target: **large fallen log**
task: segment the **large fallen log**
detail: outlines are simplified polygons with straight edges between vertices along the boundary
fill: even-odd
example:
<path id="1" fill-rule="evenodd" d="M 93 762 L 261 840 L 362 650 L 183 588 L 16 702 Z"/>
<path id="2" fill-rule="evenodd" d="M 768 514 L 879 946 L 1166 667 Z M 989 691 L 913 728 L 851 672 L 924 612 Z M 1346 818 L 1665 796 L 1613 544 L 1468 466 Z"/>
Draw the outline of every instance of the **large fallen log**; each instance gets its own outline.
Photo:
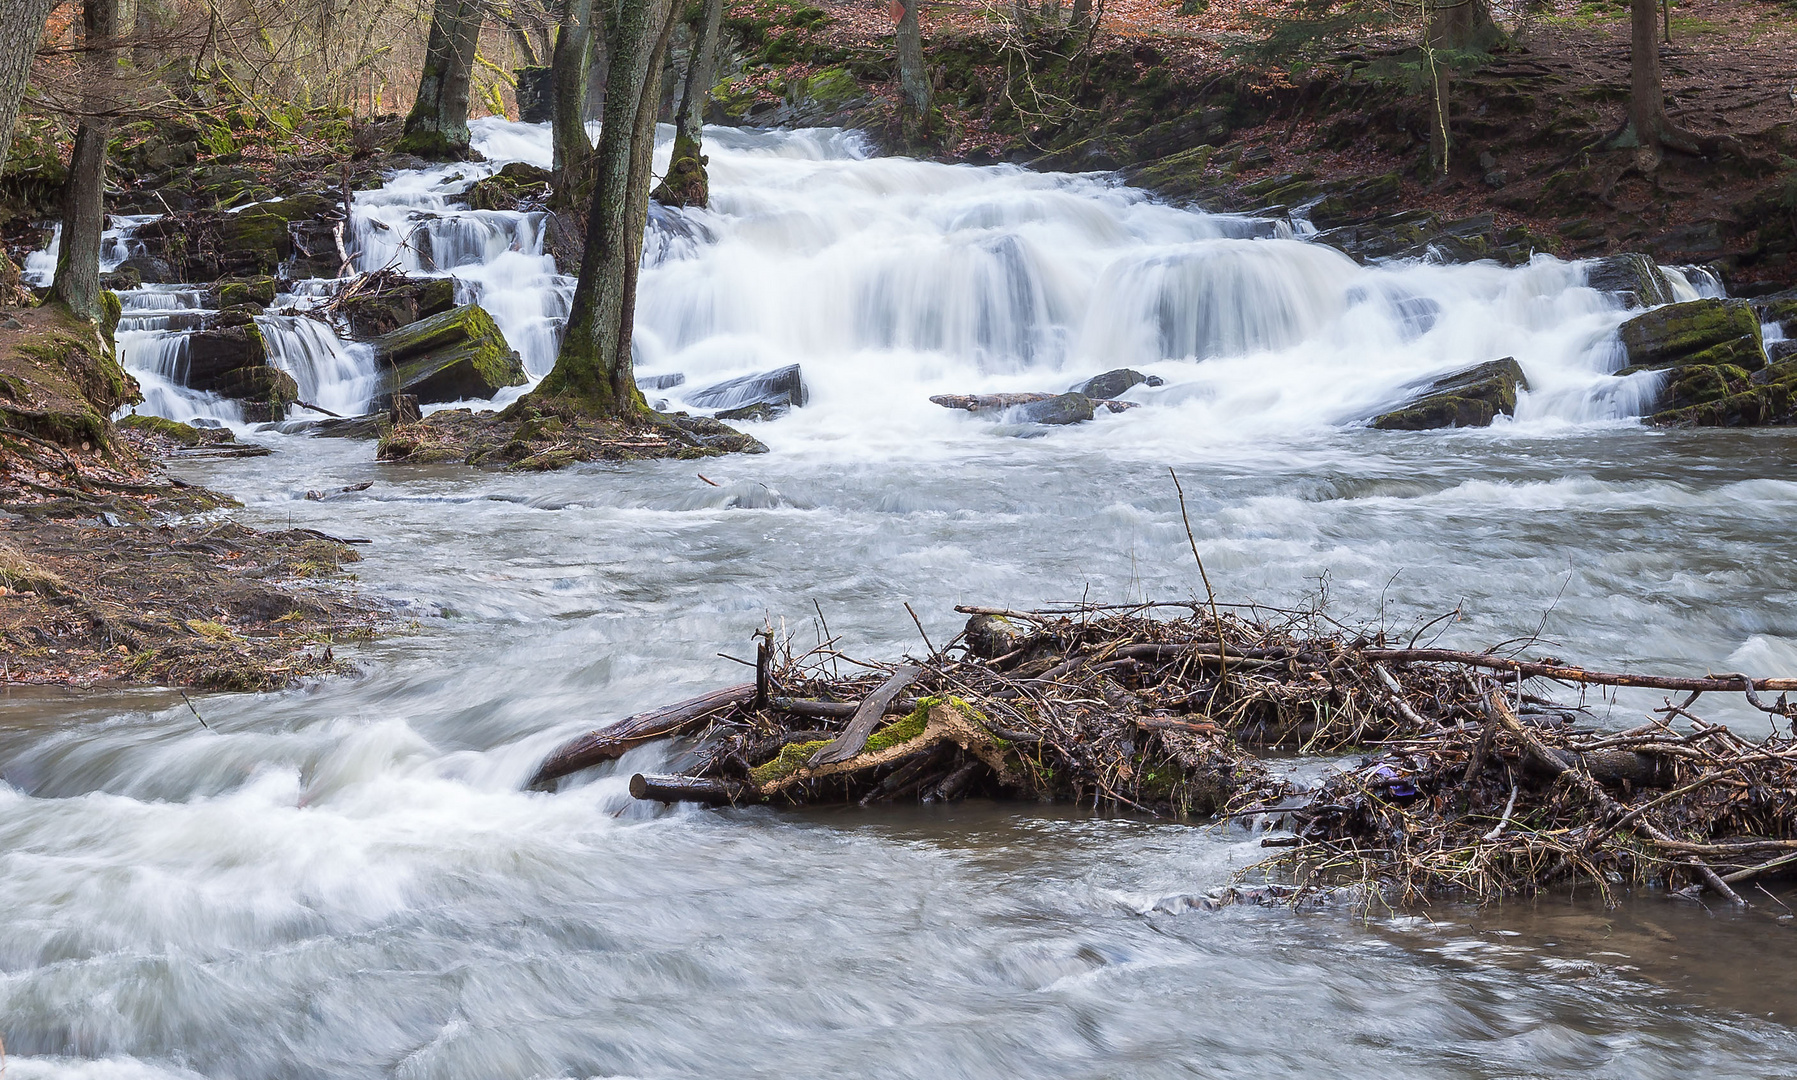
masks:
<path id="1" fill-rule="evenodd" d="M 729 687 L 676 704 L 634 715 L 566 742 L 546 758 L 528 783 L 531 790 L 543 790 L 556 779 L 620 756 L 629 750 L 652 740 L 678 734 L 728 709 L 753 701 L 757 684 L 748 683 Z"/>
<path id="2" fill-rule="evenodd" d="M 1563 664 L 1510 659 L 1490 654 L 1437 649 L 1363 649 L 1359 654 L 1367 659 L 1404 663 L 1414 662 L 1453 663 L 1516 674 L 1528 678 L 1545 678 L 1573 683 L 1657 689 L 1685 692 L 1797 691 L 1797 678 L 1752 679 L 1740 674 L 1715 675 L 1704 677 L 1675 677 L 1596 671 Z"/>

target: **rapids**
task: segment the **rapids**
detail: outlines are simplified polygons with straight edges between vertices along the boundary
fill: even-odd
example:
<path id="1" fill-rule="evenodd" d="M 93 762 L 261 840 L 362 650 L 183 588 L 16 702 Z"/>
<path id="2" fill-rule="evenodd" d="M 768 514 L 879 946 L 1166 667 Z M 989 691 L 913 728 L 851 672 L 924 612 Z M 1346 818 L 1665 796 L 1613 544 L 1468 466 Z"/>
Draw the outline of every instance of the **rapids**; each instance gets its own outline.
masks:
<path id="1" fill-rule="evenodd" d="M 1787 1074 L 1797 1050 L 1792 924 L 1769 899 L 1744 916 L 1639 895 L 1615 913 L 1564 895 L 1481 910 L 1441 904 L 1422 917 L 1192 906 L 1263 854 L 1252 832 L 1101 816 L 1073 808 L 980 804 L 858 812 L 700 811 L 635 804 L 624 791 L 630 772 L 679 764 L 675 749 L 650 745 L 551 796 L 517 791 L 547 748 L 593 723 L 729 682 L 764 619 L 809 645 L 820 613 L 850 653 L 886 657 L 921 646 L 906 601 L 939 643 L 956 632 L 955 603 L 1192 597 L 1200 590 L 1167 467 L 1186 484 L 1194 539 L 1223 597 L 1305 606 L 1404 636 L 1456 606 L 1442 642 L 1477 646 L 1537 632 L 1560 657 L 1659 670 L 1797 674 L 1796 442 L 1785 432 L 1658 432 L 1638 426 L 1639 386 L 1610 378 L 1620 308 L 1583 285 L 1579 265 L 1359 267 L 1302 239 L 1303 226 L 1170 210 L 1108 180 L 869 158 L 851 134 L 713 132 L 713 210 L 656 218 L 639 312 L 642 372 L 687 375 L 666 397 L 734 375 L 800 362 L 812 402 L 754 430 L 773 452 L 706 463 L 646 462 L 529 476 L 374 464 L 369 444 L 247 430 L 275 455 L 181 466 L 184 476 L 243 498 L 242 520 L 368 537 L 358 587 L 396 603 L 405 632 L 348 650 L 366 674 L 271 695 L 194 696 L 152 691 L 8 691 L 0 704 L 0 1028 L 11 1078 L 913 1076 L 1767 1077 Z M 461 169 L 407 174 L 357 201 L 363 266 L 420 248 L 495 315 L 536 375 L 546 371 L 567 287 L 539 253 L 537 222 L 447 205 Z M 1515 419 L 1481 431 L 1397 435 L 1354 426 L 1419 378 L 1514 354 L 1535 384 Z M 930 393 L 1057 388 L 1127 362 L 1166 381 L 1131 393 L 1144 407 L 1044 435 L 930 406 Z M 167 287 L 128 301 L 127 362 L 162 377 L 149 408 L 192 409 L 177 382 L 185 292 Z M 322 396 L 356 394 L 357 351 L 315 340 L 278 356 Z M 485 168 L 548 153 L 539 130 L 484 122 Z M 1606 702 L 1608 723 L 1632 726 L 1655 697 Z M 1758 715 L 1706 698 L 1706 714 L 1753 731 Z M 366 481 L 369 489 L 320 503 L 303 493 Z"/>

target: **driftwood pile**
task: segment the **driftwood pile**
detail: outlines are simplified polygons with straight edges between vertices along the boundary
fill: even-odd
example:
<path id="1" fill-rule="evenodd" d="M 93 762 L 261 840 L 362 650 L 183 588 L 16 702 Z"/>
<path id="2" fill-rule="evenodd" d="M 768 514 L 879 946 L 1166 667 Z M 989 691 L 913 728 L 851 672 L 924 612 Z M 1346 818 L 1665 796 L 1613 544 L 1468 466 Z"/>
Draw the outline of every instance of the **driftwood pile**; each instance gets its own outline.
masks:
<path id="1" fill-rule="evenodd" d="M 1024 612 L 958 607 L 972 618 L 949 647 L 898 665 L 847 659 L 827 641 L 803 656 L 764 635 L 753 681 L 615 723 L 562 746 L 544 762 L 531 782 L 538 789 L 656 738 L 690 739 L 685 774 L 632 776 L 636 798 L 718 805 L 930 801 L 976 796 L 1062 800 L 1179 819 L 1216 818 L 1268 829 L 1262 845 L 1279 850 L 1257 868 L 1289 896 L 1351 887 L 1400 902 L 1451 894 L 1487 898 L 1567 884 L 1612 888 L 1651 881 L 1693 897 L 1706 889 L 1745 904 L 1737 885 L 1797 864 L 1797 741 L 1777 732 L 1797 707 L 1759 696 L 1797 689 L 1797 679 L 1677 678 L 1602 672 L 1487 653 L 1392 647 L 1305 613 L 1222 613 L 1216 605 L 1141 605 Z M 1678 692 L 1643 726 L 1606 731 L 1581 702 L 1560 703 L 1530 691 L 1546 684 L 1648 687 Z M 1740 693 L 1772 719 L 1772 734 L 1754 743 L 1691 712 L 1701 693 Z M 1255 755 L 1265 749 L 1356 757 L 1338 763 L 1315 788 L 1299 788 Z"/>

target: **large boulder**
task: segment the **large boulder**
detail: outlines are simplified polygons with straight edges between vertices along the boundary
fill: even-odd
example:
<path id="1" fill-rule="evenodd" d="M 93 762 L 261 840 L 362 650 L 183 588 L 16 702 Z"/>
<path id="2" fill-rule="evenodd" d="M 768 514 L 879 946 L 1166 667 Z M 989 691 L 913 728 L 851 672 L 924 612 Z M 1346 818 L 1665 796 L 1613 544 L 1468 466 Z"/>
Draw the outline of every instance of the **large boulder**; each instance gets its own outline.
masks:
<path id="1" fill-rule="evenodd" d="M 273 302 L 277 292 L 277 283 L 273 277 L 263 276 L 244 280 L 223 280 L 215 283 L 211 291 L 217 307 L 223 309 L 245 304 L 254 304 L 265 307 Z"/>
<path id="2" fill-rule="evenodd" d="M 1424 384 L 1415 384 L 1421 392 L 1404 407 L 1375 417 L 1370 425 L 1376 429 L 1413 431 L 1455 427 L 1488 427 L 1498 415 L 1514 415 L 1518 389 L 1528 389 L 1527 379 L 1520 365 L 1512 358 L 1507 357 L 1478 365 Z"/>
<path id="3" fill-rule="evenodd" d="M 1760 322 L 1752 307 L 1744 300 L 1701 299 L 1656 308 L 1624 322 L 1618 333 L 1629 360 L 1622 373 L 1690 366 L 1729 364 L 1753 371 L 1765 367 Z"/>
<path id="4" fill-rule="evenodd" d="M 790 365 L 773 371 L 731 379 L 693 391 L 684 396 L 685 402 L 692 407 L 718 410 L 716 416 L 720 419 L 768 419 L 781 414 L 793 407 L 803 407 L 809 398 L 799 365 Z"/>
<path id="5" fill-rule="evenodd" d="M 222 393 L 221 381 L 237 370 L 266 365 L 268 356 L 266 344 L 258 326 L 252 321 L 246 321 L 239 325 L 216 327 L 195 332 L 187 336 L 185 345 L 186 355 L 185 385 L 193 389 Z"/>
<path id="6" fill-rule="evenodd" d="M 367 340 L 391 333 L 401 327 L 455 308 L 455 282 L 450 278 L 407 279 L 348 299 L 341 303 L 339 311 L 347 324 L 352 338 Z"/>
<path id="7" fill-rule="evenodd" d="M 1674 298 L 1670 284 L 1653 258 L 1637 253 L 1626 253 L 1590 260 L 1585 263 L 1586 283 L 1590 288 L 1617 296 L 1628 307 L 1651 307 L 1671 303 Z"/>
<path id="8" fill-rule="evenodd" d="M 275 275 L 285 262 L 296 277 L 334 276 L 341 263 L 336 244 L 335 227 L 342 219 L 341 202 L 336 196 L 314 193 L 256 203 L 236 212 L 204 210 L 173 213 L 136 227 L 132 237 L 145 245 L 145 257 L 159 260 L 174 271 L 174 280 L 196 282 Z M 296 236 L 304 242 L 296 247 Z"/>
<path id="9" fill-rule="evenodd" d="M 491 398 L 503 388 L 523 384 L 528 381 L 517 353 L 511 349 L 493 318 L 478 305 L 470 304 L 412 323 L 375 340 L 374 345 L 379 367 L 391 375 L 373 410 L 382 411 L 397 391 L 412 395 L 422 404 Z"/>

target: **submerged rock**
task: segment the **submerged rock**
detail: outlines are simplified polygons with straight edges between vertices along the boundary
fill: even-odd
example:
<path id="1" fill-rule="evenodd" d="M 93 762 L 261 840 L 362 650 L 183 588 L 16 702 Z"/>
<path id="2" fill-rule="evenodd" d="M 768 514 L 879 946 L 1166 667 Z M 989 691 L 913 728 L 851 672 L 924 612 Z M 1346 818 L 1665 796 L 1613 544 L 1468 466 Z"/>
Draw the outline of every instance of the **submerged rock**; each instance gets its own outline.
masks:
<path id="1" fill-rule="evenodd" d="M 1105 400 L 1116 398 L 1134 386 L 1145 384 L 1151 387 L 1163 385 L 1164 380 L 1156 376 L 1148 376 L 1134 370 L 1125 368 L 1111 370 L 1087 380 L 1071 388 L 1072 392 L 1080 393 L 1094 399 Z"/>
<path id="2" fill-rule="evenodd" d="M 1375 417 L 1370 426 L 1382 430 L 1425 430 L 1455 427 L 1488 427 L 1498 415 L 1514 415 L 1518 390 L 1529 388 L 1520 364 L 1508 357 L 1478 365 L 1438 379 L 1426 385 L 1420 396 L 1404 407 Z"/>
<path id="3" fill-rule="evenodd" d="M 1094 418 L 1094 400 L 1085 394 L 1074 392 L 1016 406 L 1012 415 L 1017 421 L 1049 425 L 1067 425 L 1089 421 Z"/>
<path id="4" fill-rule="evenodd" d="M 1646 254 L 1626 253 L 1590 260 L 1585 263 L 1586 283 L 1590 288 L 1615 295 L 1629 307 L 1652 307 L 1671 303 L 1674 298 L 1670 284 L 1657 264 Z"/>
<path id="5" fill-rule="evenodd" d="M 714 384 L 685 395 L 685 402 L 692 407 L 718 410 L 719 419 L 770 419 L 782 414 L 792 407 L 802 407 L 809 401 L 799 365 L 790 365 L 774 371 L 741 377 Z"/>
<path id="6" fill-rule="evenodd" d="M 1750 304 L 1743 300 L 1703 299 L 1659 307 L 1627 321 L 1618 332 L 1628 356 L 1629 365 L 1617 374 L 1631 374 L 1636 371 L 1697 365 L 1730 364 L 1754 371 L 1765 366 L 1760 322 Z"/>
<path id="7" fill-rule="evenodd" d="M 665 390 L 685 384 L 685 375 L 681 372 L 661 375 L 645 377 L 638 376 L 636 380 L 639 389 L 648 390 Z"/>
<path id="8" fill-rule="evenodd" d="M 391 375 L 373 407 L 377 411 L 384 410 L 396 392 L 412 395 L 422 404 L 491 398 L 503 388 L 525 384 L 527 379 L 518 354 L 510 348 L 494 319 L 478 305 L 470 304 L 412 323 L 377 339 L 374 344 L 380 367 Z"/>

